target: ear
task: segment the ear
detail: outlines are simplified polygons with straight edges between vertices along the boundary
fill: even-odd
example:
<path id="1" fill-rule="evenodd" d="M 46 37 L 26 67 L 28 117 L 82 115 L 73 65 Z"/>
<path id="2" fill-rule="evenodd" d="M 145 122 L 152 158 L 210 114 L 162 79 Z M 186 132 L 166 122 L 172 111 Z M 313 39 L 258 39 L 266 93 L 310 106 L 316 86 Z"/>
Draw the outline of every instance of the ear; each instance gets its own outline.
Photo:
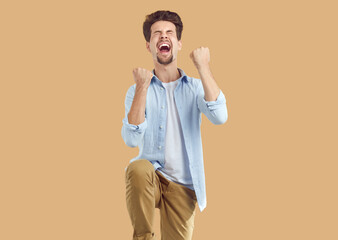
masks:
<path id="1" fill-rule="evenodd" d="M 182 40 L 179 40 L 178 43 L 178 50 L 181 50 L 182 48 Z"/>
<path id="2" fill-rule="evenodd" d="M 151 52 L 150 47 L 150 43 L 148 42 L 146 42 L 146 49 L 150 52 Z"/>

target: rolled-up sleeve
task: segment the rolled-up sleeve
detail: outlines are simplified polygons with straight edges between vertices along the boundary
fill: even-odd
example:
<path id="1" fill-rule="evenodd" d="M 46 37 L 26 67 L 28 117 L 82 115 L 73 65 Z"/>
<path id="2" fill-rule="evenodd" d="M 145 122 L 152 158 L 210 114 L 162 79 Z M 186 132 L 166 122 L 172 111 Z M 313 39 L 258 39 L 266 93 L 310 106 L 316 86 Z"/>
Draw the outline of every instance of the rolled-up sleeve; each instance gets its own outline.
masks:
<path id="1" fill-rule="evenodd" d="M 138 125 L 130 124 L 128 120 L 128 114 L 130 110 L 133 100 L 135 92 L 135 84 L 128 89 L 125 100 L 125 116 L 122 122 L 123 122 L 122 130 L 121 131 L 122 137 L 125 143 L 130 147 L 134 147 L 139 146 L 141 142 L 143 139 L 144 134 L 147 127 L 147 121 L 146 117 L 144 122 Z"/>
<path id="2" fill-rule="evenodd" d="M 217 125 L 222 124 L 226 122 L 228 118 L 228 114 L 226 104 L 226 100 L 224 95 L 222 91 L 220 90 L 219 96 L 217 97 L 216 101 L 206 101 L 204 97 L 204 91 L 202 86 L 200 84 L 197 102 L 198 103 L 198 107 L 202 113 L 204 113 L 206 116 L 212 123 Z"/>

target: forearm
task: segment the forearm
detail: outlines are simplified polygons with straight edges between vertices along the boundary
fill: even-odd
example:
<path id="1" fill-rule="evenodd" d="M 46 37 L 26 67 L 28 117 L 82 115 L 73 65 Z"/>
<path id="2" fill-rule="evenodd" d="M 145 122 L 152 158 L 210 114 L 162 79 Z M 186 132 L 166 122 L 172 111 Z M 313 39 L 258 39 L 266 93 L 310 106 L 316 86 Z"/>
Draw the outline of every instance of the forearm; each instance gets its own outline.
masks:
<path id="1" fill-rule="evenodd" d="M 205 65 L 199 67 L 198 70 L 200 76 L 204 91 L 204 97 L 206 101 L 216 101 L 216 100 L 220 93 L 220 89 L 217 84 L 215 80 L 212 75 L 209 64 L 205 64 Z"/>
<path id="2" fill-rule="evenodd" d="M 141 88 L 140 88 L 136 86 L 134 98 L 132 104 L 132 105 L 128 114 L 128 121 L 129 123 L 134 125 L 138 125 L 144 122 L 145 120 L 145 107 L 146 103 L 147 89 Z"/>

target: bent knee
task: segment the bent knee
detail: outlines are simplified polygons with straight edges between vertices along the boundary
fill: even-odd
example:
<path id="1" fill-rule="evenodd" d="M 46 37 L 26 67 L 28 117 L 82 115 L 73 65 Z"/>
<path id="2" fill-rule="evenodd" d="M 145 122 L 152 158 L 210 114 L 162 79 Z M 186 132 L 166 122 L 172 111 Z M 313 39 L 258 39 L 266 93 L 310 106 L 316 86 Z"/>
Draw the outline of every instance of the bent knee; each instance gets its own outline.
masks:
<path id="1" fill-rule="evenodd" d="M 138 160 L 134 161 L 131 163 L 129 165 L 126 172 L 126 179 L 136 181 L 140 181 L 145 180 L 150 177 L 151 178 L 152 178 L 154 173 L 155 173 L 153 165 L 147 160 L 145 160 L 141 159 L 143 160 Z"/>

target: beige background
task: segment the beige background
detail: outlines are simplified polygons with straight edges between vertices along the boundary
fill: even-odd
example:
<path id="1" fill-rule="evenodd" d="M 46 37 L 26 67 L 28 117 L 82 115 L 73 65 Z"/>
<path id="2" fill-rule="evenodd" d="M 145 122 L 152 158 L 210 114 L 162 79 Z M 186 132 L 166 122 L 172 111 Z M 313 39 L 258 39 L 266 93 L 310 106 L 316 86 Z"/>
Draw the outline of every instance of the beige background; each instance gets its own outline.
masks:
<path id="1" fill-rule="evenodd" d="M 144 2 L 72 1 L 0 1 L 1 42 L 0 129 L 1 186 L 0 209 L 0 239 L 7 240 L 86 240 L 131 239 L 132 231 L 124 199 L 124 169 L 138 151 L 125 146 L 120 133 L 124 111 L 124 97 L 129 86 L 133 84 L 132 68 L 140 66 L 150 70 L 154 67 L 151 56 L 146 50 L 141 26 L 146 15 L 158 9 L 168 9 L 179 13 L 184 23 L 183 48 L 179 55 L 178 65 L 190 76 L 199 77 L 189 57 L 191 51 L 200 46 L 209 46 L 211 53 L 211 67 L 215 78 L 226 96 L 229 115 L 228 123 L 215 127 L 203 116 L 203 137 L 208 203 L 206 210 L 196 216 L 194 240 L 216 239 L 243 240 L 333 240 L 338 239 L 337 155 L 337 63 L 337 5 L 332 1 L 151 1 Z M 156 221 L 156 233 L 159 226 Z"/>

